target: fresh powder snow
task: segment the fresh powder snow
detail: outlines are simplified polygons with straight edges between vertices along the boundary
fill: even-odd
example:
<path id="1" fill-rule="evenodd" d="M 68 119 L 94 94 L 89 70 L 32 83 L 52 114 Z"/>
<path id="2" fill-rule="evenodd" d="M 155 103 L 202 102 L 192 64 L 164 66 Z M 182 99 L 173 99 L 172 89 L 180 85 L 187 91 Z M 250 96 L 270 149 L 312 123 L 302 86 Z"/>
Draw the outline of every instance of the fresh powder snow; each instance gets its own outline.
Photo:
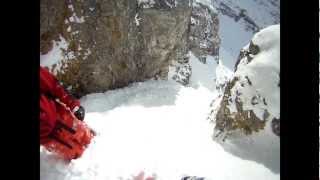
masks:
<path id="1" fill-rule="evenodd" d="M 184 175 L 204 177 L 209 180 L 258 180 L 271 180 L 280 179 L 280 173 L 264 165 L 261 161 L 268 163 L 270 152 L 278 152 L 277 146 L 270 146 L 266 149 L 264 143 L 269 142 L 274 143 L 274 134 L 270 135 L 271 129 L 269 123 L 264 132 L 256 135 L 255 147 L 250 149 L 245 156 L 249 154 L 260 159 L 244 158 L 243 152 L 236 150 L 242 147 L 251 147 L 252 139 L 235 139 L 225 147 L 212 139 L 213 125 L 207 118 L 210 111 L 210 104 L 214 98 L 214 106 L 218 106 L 222 91 L 216 91 L 216 86 L 229 80 L 234 75 L 232 71 L 236 60 L 242 47 L 249 43 L 255 33 L 245 30 L 245 26 L 241 21 L 237 22 L 225 15 L 219 13 L 219 19 L 220 23 L 219 34 L 221 38 L 220 57 L 219 65 L 210 55 L 206 64 L 202 63 L 192 54 L 189 62 L 192 68 L 192 74 L 189 85 L 184 86 L 172 80 L 165 81 L 161 80 L 152 80 L 134 83 L 124 88 L 109 91 L 102 93 L 89 94 L 81 99 L 81 103 L 86 110 L 85 120 L 90 127 L 96 131 L 96 136 L 81 158 L 74 160 L 67 164 L 40 146 L 40 178 L 44 180 L 86 180 L 90 179 L 99 180 L 131 180 L 143 170 L 147 176 L 152 176 L 159 180 L 180 180 Z M 272 17 L 261 7 L 275 8 L 262 1 L 217 0 L 223 2 L 235 9 L 243 8 L 247 10 L 247 14 L 255 20 L 259 26 L 264 27 L 271 24 L 275 24 Z M 61 36 L 59 41 L 53 42 L 53 49 L 48 53 L 40 56 L 40 66 L 51 67 L 56 64 L 58 67 L 63 57 L 63 49 L 67 49 L 68 44 Z M 75 23 L 84 23 L 84 17 L 77 17 L 71 4 L 69 8 L 74 13 L 69 21 Z M 154 0 L 138 0 L 138 5 L 142 4 L 144 8 L 150 8 L 155 4 Z M 212 10 L 216 11 L 210 0 L 196 0 L 196 2 L 208 5 Z M 268 44 L 257 35 L 254 41 L 258 44 Z M 137 13 L 134 18 L 137 26 L 140 26 L 140 19 Z M 275 108 L 272 112 L 276 117 L 279 113 Z M 277 95 L 268 98 L 272 100 L 278 98 Z M 86 56 L 92 52 L 88 48 Z M 260 7 L 256 8 L 258 2 Z M 272 36 L 273 32 L 268 32 Z M 267 88 L 266 91 L 273 90 Z"/>
<path id="2" fill-rule="evenodd" d="M 225 151 L 220 144 L 212 140 L 212 124 L 206 119 L 211 101 L 218 95 L 214 89 L 215 70 L 218 64 L 210 58 L 206 64 L 201 63 L 195 56 L 191 55 L 190 62 L 193 68 L 193 75 L 189 86 L 185 87 L 173 81 L 150 80 L 142 83 L 135 83 L 125 88 L 108 91 L 104 93 L 89 94 L 81 99 L 81 103 L 85 108 L 87 113 L 84 121 L 98 133 L 81 158 L 72 161 L 68 164 L 56 159 L 54 155 L 40 147 L 40 171 L 41 179 L 52 180 L 84 180 L 93 179 L 97 180 L 120 179 L 133 179 L 139 172 L 144 171 L 147 176 L 152 176 L 160 180 L 177 180 L 186 175 L 205 177 L 209 179 L 265 180 L 279 179 L 279 174 L 272 171 L 259 162 L 246 160 Z M 261 150 L 253 153 L 261 154 Z"/>

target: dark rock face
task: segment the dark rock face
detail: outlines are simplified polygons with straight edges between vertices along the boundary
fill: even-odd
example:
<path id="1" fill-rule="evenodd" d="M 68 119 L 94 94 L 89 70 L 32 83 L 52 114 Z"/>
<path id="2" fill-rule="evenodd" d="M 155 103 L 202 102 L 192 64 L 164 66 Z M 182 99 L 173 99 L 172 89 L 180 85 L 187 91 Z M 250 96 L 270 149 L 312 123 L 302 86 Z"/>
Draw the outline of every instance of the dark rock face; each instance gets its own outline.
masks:
<path id="1" fill-rule="evenodd" d="M 245 48 L 240 50 L 240 53 L 237 60 L 235 64 L 234 71 L 238 70 L 237 69 L 237 67 L 240 61 L 244 58 L 246 58 L 247 63 L 248 63 L 252 60 L 254 55 L 258 54 L 260 51 L 259 47 L 256 45 L 251 41 L 250 42 L 249 47 L 250 48 L 246 49 Z"/>
<path id="2" fill-rule="evenodd" d="M 155 73 L 151 77 L 157 74 L 161 73 L 160 77 L 165 79 L 168 72 L 168 68 L 169 62 L 174 61 L 172 60 L 179 61 L 184 58 L 183 57 L 188 51 L 187 47 L 188 27 L 190 19 L 185 17 L 190 17 L 191 9 L 187 8 L 178 8 L 176 9 L 172 9 L 168 11 L 160 11 L 153 9 L 144 9 L 141 16 L 143 20 L 143 24 L 141 32 L 144 37 L 144 50 L 142 50 L 142 58 L 145 58 L 147 62 L 151 60 L 156 63 L 155 70 L 160 69 L 156 67 L 160 67 L 161 71 Z M 146 71 L 147 75 L 149 73 Z M 161 62 L 165 62 L 161 64 Z"/>
<path id="3" fill-rule="evenodd" d="M 217 55 L 220 42 L 218 35 L 218 17 L 205 6 L 192 7 L 192 1 L 174 0 L 152 0 L 148 1 L 128 0 L 91 0 L 65 1 L 41 0 L 40 33 L 41 54 L 47 54 L 53 47 L 53 43 L 62 38 L 67 42 L 67 48 L 62 52 L 72 56 L 61 56 L 60 65 L 54 65 L 49 68 L 66 87 L 71 87 L 70 90 L 74 95 L 79 96 L 95 92 L 102 92 L 107 90 L 126 86 L 132 82 L 142 81 L 152 78 L 166 79 L 171 62 L 182 62 L 189 50 L 195 51 L 196 56 L 201 57 L 207 55 Z M 191 16 L 200 23 L 191 27 Z M 191 69 L 184 61 L 182 69 Z M 189 77 L 182 83 L 187 85 Z M 191 73 L 184 73 L 190 77 Z M 191 41 L 189 37 L 194 37 Z M 179 72 L 181 73 L 181 66 Z"/>
<path id="4" fill-rule="evenodd" d="M 189 45 L 190 49 L 200 61 L 205 62 L 207 55 L 215 56 L 219 56 L 220 39 L 218 34 L 219 22 L 217 13 L 215 12 L 207 6 L 203 5 L 197 2 L 193 8 L 191 16 L 190 35 L 189 39 L 190 41 Z"/>
<path id="5" fill-rule="evenodd" d="M 68 15 L 68 10 L 65 1 L 54 1 L 50 0 L 52 1 L 41 1 L 40 6 L 40 14 L 42 14 L 40 17 L 40 51 L 43 53 L 47 53 L 52 47 L 52 40 L 58 40 L 60 32 L 61 33 L 65 33 L 64 32 L 60 30 L 65 29 L 64 20 Z"/>
<path id="6" fill-rule="evenodd" d="M 243 103 L 239 98 L 242 94 L 236 91 L 236 95 L 235 102 L 233 102 L 232 97 L 233 96 L 231 92 L 237 82 L 238 83 L 242 81 L 237 77 L 235 77 L 231 81 L 227 83 L 224 94 L 221 101 L 220 107 L 217 113 L 216 118 L 216 128 L 218 133 L 214 136 L 218 137 L 222 132 L 225 136 L 222 138 L 227 138 L 228 133 L 237 130 L 241 130 L 245 135 L 249 135 L 253 133 L 253 132 L 257 132 L 264 129 L 266 120 L 269 116 L 267 110 L 265 110 L 265 114 L 263 119 L 259 119 L 255 114 L 253 110 L 245 110 L 243 107 Z M 236 112 L 237 113 L 231 112 L 230 108 L 229 108 L 230 104 L 235 104 Z M 256 100 L 257 101 L 255 105 L 260 103 Z"/>

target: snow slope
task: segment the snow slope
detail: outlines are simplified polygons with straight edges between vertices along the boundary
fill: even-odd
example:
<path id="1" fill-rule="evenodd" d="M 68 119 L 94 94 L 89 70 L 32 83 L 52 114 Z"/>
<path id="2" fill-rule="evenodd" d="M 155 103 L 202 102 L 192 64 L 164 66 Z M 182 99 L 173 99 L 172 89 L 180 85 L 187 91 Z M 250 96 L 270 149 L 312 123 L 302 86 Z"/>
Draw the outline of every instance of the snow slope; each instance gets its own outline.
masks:
<path id="1" fill-rule="evenodd" d="M 141 83 L 135 83 L 128 87 L 103 93 L 91 94 L 82 98 L 81 102 L 87 111 L 85 121 L 98 133 L 93 142 L 81 158 L 73 161 L 68 165 L 56 159 L 54 155 L 41 148 L 40 153 L 41 162 L 40 173 L 42 180 L 87 180 L 130 179 L 141 171 L 145 171 L 147 175 L 155 176 L 160 180 L 178 180 L 184 175 L 192 175 L 222 180 L 232 179 L 243 180 L 268 180 L 279 179 L 279 174 L 274 173 L 260 163 L 242 159 L 227 152 L 217 143 L 211 139 L 212 131 L 212 126 L 206 118 L 208 114 L 210 102 L 217 96 L 214 85 L 216 63 L 209 59 L 207 64 L 201 63 L 192 55 L 190 61 L 193 68 L 193 75 L 187 88 L 173 81 L 156 81 L 152 80 Z"/>

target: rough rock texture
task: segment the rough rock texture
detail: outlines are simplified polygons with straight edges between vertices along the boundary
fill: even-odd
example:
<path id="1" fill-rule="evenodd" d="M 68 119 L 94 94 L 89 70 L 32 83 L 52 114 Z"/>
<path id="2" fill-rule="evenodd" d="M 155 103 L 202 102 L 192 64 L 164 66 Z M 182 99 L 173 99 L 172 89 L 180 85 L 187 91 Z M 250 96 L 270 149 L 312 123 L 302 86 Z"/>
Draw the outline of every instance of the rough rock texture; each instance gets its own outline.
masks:
<path id="1" fill-rule="evenodd" d="M 246 58 L 248 62 L 248 63 L 253 59 L 254 55 L 258 54 L 260 50 L 259 48 L 260 47 L 256 45 L 251 41 L 250 40 L 249 47 L 248 49 L 244 48 L 240 50 L 240 53 L 237 60 L 235 64 L 234 71 L 237 71 L 237 67 L 240 62 L 243 58 Z"/>
<path id="2" fill-rule="evenodd" d="M 192 52 L 199 60 L 201 62 L 205 64 L 207 60 L 207 55 L 213 56 L 217 61 L 219 56 L 220 38 L 218 34 L 219 26 L 219 22 L 218 15 L 215 9 L 212 5 L 208 4 L 203 4 L 199 1 L 187 1 L 181 0 L 176 2 L 177 6 L 184 4 L 185 5 L 189 4 L 192 6 L 192 10 L 190 20 L 188 35 L 189 38 L 188 41 L 187 51 Z M 189 63 L 190 53 L 179 56 L 183 57 L 172 63 L 175 69 L 175 74 L 170 77 L 183 85 L 189 84 L 189 81 L 192 74 L 192 68 Z"/>
<path id="3" fill-rule="evenodd" d="M 153 9 L 144 9 L 141 14 L 142 19 L 143 19 L 142 34 L 144 34 L 145 48 L 141 52 L 143 58 L 154 61 L 156 63 L 155 70 L 161 68 L 161 71 L 153 74 L 149 78 L 157 74 L 162 73 L 159 77 L 166 78 L 167 76 L 169 63 L 174 60 L 175 61 L 180 61 L 188 51 L 187 47 L 188 27 L 190 20 L 188 17 L 190 17 L 191 9 L 189 8 L 178 8 L 165 11 L 160 11 Z M 165 62 L 161 64 L 161 62 Z"/>
<path id="4" fill-rule="evenodd" d="M 218 15 L 213 9 L 208 6 L 204 5 L 200 3 L 194 3 L 191 18 L 190 34 L 189 39 L 190 40 L 189 47 L 195 56 L 199 58 L 199 60 L 205 63 L 206 61 L 206 56 L 209 55 L 214 56 L 218 56 L 219 54 L 220 39 L 218 33 L 219 24 Z"/>
<path id="5" fill-rule="evenodd" d="M 227 83 L 224 94 L 216 118 L 216 129 L 219 132 L 217 133 L 226 132 L 226 136 L 230 132 L 236 130 L 240 130 L 246 135 L 248 135 L 263 129 L 265 125 L 265 122 L 269 116 L 268 112 L 265 108 L 265 113 L 262 120 L 257 117 L 252 109 L 248 110 L 244 110 L 243 105 L 239 97 L 242 93 L 238 91 L 236 95 L 235 101 L 232 100 L 232 95 L 231 91 L 235 84 L 239 82 L 239 78 L 235 77 L 231 82 Z M 252 104 L 253 105 L 259 104 L 258 97 L 261 95 L 256 95 L 252 97 L 251 96 Z M 235 113 L 230 110 L 229 105 L 230 103 L 234 103 L 236 109 Z"/>
<path id="6" fill-rule="evenodd" d="M 279 97 L 280 82 L 279 71 L 280 73 L 279 66 L 280 62 L 279 57 L 279 26 L 271 26 L 256 34 L 251 42 L 240 52 L 239 59 L 233 78 L 225 84 L 225 89 L 219 105 L 215 111 L 212 111 L 210 119 L 215 122 L 215 136 L 225 139 L 232 134 L 252 135 L 255 131 L 257 133 L 265 129 L 267 123 L 271 122 L 272 130 L 275 135 L 280 136 Z"/>
<path id="7" fill-rule="evenodd" d="M 63 29 L 65 29 L 64 19 L 68 16 L 68 10 L 65 2 L 63 1 L 41 1 L 40 6 L 40 25 L 41 23 L 40 30 L 40 51 L 44 54 L 48 52 L 52 47 L 52 40 L 58 40 L 59 38 L 59 34 L 64 33 Z"/>
<path id="8" fill-rule="evenodd" d="M 75 95 L 80 96 L 90 93 L 104 91 L 125 86 L 132 82 L 141 81 L 152 78 L 167 79 L 169 66 L 173 61 L 182 62 L 189 50 L 190 23 L 193 10 L 191 1 L 176 0 L 89 0 L 65 1 L 43 0 L 40 3 L 41 7 L 40 26 L 40 50 L 42 55 L 46 54 L 63 38 L 67 43 L 68 47 L 64 49 L 59 62 L 52 66 L 48 67 L 66 87 L 70 87 L 70 91 Z M 218 47 L 217 25 L 217 17 L 209 12 L 205 6 L 201 6 L 201 9 L 195 8 L 196 12 L 206 14 L 200 17 L 201 26 L 192 29 L 194 37 L 199 36 L 198 50 L 194 42 L 192 50 L 196 51 L 198 56 L 202 56 L 206 53 L 214 56 Z M 200 42 L 209 42 L 203 53 Z M 206 28 L 204 34 L 199 30 Z M 184 67 L 189 67 L 184 62 Z"/>
<path id="9" fill-rule="evenodd" d="M 171 78 L 177 82 L 183 84 L 181 85 L 185 85 L 189 84 L 189 81 L 192 74 L 192 68 L 190 64 L 189 65 L 190 55 L 185 53 L 184 58 L 181 59 L 181 60 L 173 62 L 174 63 L 171 68 L 173 68 L 174 69 L 172 75 L 169 76 L 169 78 Z"/>
<path id="10" fill-rule="evenodd" d="M 63 1 L 43 0 L 41 3 L 41 17 L 40 21 L 41 25 L 41 53 L 44 54 L 50 50 L 50 46 L 51 40 L 56 40 L 60 33 L 68 42 L 69 46 L 68 51 L 73 51 L 74 57 L 72 61 L 62 60 L 68 65 L 58 71 L 57 76 L 67 86 L 72 86 L 72 91 L 78 95 L 82 95 L 93 92 L 99 92 L 114 88 L 123 87 L 134 81 L 142 81 L 157 76 L 165 79 L 170 61 L 177 59 L 186 52 L 188 28 L 191 10 L 188 6 L 182 6 L 171 8 L 165 8 L 161 6 L 154 8 L 141 8 L 137 1 L 127 0 L 119 0 Z M 47 38 L 46 34 L 51 34 Z"/>

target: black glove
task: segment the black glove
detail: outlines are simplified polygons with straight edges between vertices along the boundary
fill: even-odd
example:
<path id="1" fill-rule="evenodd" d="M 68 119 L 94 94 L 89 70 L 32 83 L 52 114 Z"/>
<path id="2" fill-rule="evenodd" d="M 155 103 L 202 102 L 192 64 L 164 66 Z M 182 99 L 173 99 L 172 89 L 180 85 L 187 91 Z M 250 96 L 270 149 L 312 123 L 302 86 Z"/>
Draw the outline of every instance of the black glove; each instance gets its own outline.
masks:
<path id="1" fill-rule="evenodd" d="M 74 111 L 73 111 L 75 116 L 80 120 L 83 121 L 85 116 L 85 109 L 81 106 L 77 106 L 79 107 L 76 107 Z"/>

